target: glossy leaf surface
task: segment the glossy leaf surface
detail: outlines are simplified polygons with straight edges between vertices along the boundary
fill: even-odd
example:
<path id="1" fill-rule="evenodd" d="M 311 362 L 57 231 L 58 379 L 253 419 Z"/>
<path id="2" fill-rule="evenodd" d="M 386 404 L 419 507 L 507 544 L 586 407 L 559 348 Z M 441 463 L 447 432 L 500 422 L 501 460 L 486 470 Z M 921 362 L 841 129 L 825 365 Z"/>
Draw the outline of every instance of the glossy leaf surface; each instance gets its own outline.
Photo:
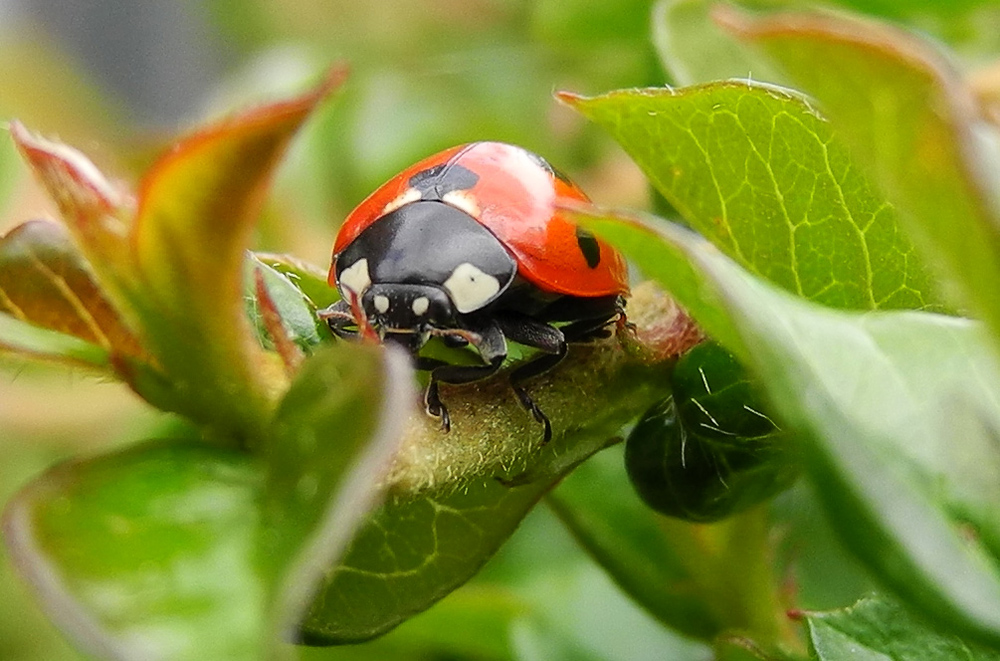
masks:
<path id="1" fill-rule="evenodd" d="M 563 93 L 560 98 L 611 133 L 648 176 L 652 184 L 681 213 L 685 220 L 743 267 L 807 299 L 835 307 L 860 309 L 925 308 L 937 303 L 927 275 L 913 249 L 899 229 L 895 209 L 874 190 L 827 123 L 802 97 L 783 89 L 745 81 L 727 81 L 680 89 L 621 90 L 591 99 Z"/>
<path id="2" fill-rule="evenodd" d="M 766 388 L 773 408 L 787 428 L 804 439 L 806 464 L 831 519 L 847 546 L 908 602 L 956 627 L 991 641 L 1000 640 L 1000 579 L 985 559 L 998 557 L 1000 522 L 996 516 L 1000 463 L 990 429 L 997 428 L 1000 374 L 981 327 L 970 321 L 925 313 L 905 312 L 860 315 L 833 311 L 798 300 L 753 277 L 688 231 L 652 220 L 645 223 L 593 217 L 586 224 L 613 241 L 668 288 L 675 269 L 697 269 L 703 289 L 714 292 L 714 296 L 692 295 L 683 286 L 673 291 L 710 333 L 726 338 L 727 347 L 752 366 Z M 973 541 L 957 531 L 966 525 L 977 532 Z"/>

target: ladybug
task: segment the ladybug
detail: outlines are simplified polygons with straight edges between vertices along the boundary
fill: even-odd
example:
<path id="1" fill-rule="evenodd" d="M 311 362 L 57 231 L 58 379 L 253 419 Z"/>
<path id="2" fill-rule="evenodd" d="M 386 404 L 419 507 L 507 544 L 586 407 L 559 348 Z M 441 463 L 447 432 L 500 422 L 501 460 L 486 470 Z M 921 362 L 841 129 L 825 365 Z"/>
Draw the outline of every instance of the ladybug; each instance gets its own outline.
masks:
<path id="1" fill-rule="evenodd" d="M 439 383 L 460 384 L 483 379 L 497 372 L 507 357 L 507 339 L 539 350 L 541 355 L 513 369 L 509 380 L 521 403 L 544 428 L 544 442 L 551 440 L 551 423 L 525 390 L 521 383 L 556 366 L 567 354 L 567 343 L 598 335 L 613 318 L 624 320 L 624 296 L 629 293 L 626 262 L 618 251 L 569 220 L 557 206 L 558 201 L 588 202 L 586 194 L 539 156 L 517 146 L 495 142 L 478 142 L 449 148 L 404 170 L 372 193 L 345 220 L 335 240 L 329 284 L 338 288 L 342 300 L 319 313 L 337 336 L 348 337 L 374 331 L 381 341 L 400 343 L 414 355 L 418 369 L 431 371 L 424 404 L 429 415 L 440 418 L 446 432 L 450 427 L 450 416 L 439 396 Z M 480 365 L 455 365 L 417 355 L 431 336 L 439 336 L 450 346 L 474 346 L 484 363 Z"/>

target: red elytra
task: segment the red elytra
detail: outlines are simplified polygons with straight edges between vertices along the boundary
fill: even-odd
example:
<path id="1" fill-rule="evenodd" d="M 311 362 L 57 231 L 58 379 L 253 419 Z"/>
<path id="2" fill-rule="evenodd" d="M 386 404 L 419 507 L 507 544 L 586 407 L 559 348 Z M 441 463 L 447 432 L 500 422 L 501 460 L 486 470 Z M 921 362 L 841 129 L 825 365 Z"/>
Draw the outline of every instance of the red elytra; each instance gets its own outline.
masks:
<path id="1" fill-rule="evenodd" d="M 434 167 L 459 165 L 479 176 L 473 187 L 461 192 L 473 203 L 462 208 L 499 239 L 516 260 L 520 276 L 544 291 L 579 297 L 595 297 L 628 294 L 627 266 L 622 256 L 604 241 L 587 235 L 587 240 L 599 250 L 599 259 L 589 259 L 582 248 L 578 228 L 556 205 L 560 202 L 588 202 L 589 198 L 580 188 L 551 169 L 531 153 L 512 145 L 494 142 L 478 142 L 450 148 L 427 158 L 404 170 L 372 193 L 353 210 L 341 227 L 333 248 L 334 256 L 338 255 L 367 228 L 381 218 L 411 187 L 411 178 Z M 330 286 L 336 286 L 335 270 L 331 268 L 329 278 Z"/>

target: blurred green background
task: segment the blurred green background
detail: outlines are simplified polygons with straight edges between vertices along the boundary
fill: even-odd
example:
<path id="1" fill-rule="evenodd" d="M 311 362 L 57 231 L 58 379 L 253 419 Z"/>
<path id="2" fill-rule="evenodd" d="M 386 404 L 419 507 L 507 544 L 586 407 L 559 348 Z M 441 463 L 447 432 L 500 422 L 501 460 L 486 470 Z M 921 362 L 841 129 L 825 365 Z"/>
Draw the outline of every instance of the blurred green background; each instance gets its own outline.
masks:
<path id="1" fill-rule="evenodd" d="M 600 131 L 552 100 L 552 91 L 566 89 L 588 94 L 616 88 L 662 84 L 668 79 L 650 41 L 652 0 L 378 0 L 212 0 L 160 3 L 125 0 L 0 0 L 0 119 L 17 118 L 35 130 L 79 147 L 112 176 L 132 182 L 178 131 L 225 112 L 298 89 L 334 61 L 348 61 L 353 74 L 339 98 L 325 106 L 298 141 L 280 173 L 259 232 L 257 248 L 290 253 L 325 267 L 339 220 L 372 189 L 412 161 L 456 143 L 483 139 L 513 142 L 544 155 L 603 204 L 643 208 L 650 198 L 639 171 Z M 709 650 L 671 635 L 631 604 L 576 547 L 545 507 L 539 507 L 481 575 L 439 605 L 373 644 L 303 653 L 305 658 L 528 659 L 708 659 Z M 0 502 L 54 461 L 140 439 L 182 433 L 182 423 L 149 408 L 119 384 L 98 382 L 87 375 L 5 359 L 0 364 Z M 840 6 L 886 16 L 932 34 L 958 48 L 971 68 L 983 63 L 979 54 L 998 50 L 997 3 L 986 1 L 848 0 Z M 0 660 L 80 659 L 44 618 L 0 549 Z M 4 139 L 0 139 L 0 233 L 29 218 L 56 216 Z M 802 493 L 786 497 L 788 511 L 798 511 Z M 620 451 L 614 450 L 596 460 L 621 463 Z"/>

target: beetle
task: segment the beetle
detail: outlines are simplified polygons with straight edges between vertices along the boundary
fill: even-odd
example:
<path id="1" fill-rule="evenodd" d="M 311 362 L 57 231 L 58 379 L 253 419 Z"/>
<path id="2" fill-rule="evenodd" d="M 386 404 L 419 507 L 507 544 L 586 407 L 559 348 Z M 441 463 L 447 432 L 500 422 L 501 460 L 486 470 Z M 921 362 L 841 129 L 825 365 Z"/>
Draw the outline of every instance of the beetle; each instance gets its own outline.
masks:
<path id="1" fill-rule="evenodd" d="M 439 395 L 439 383 L 460 384 L 481 380 L 497 372 L 507 357 L 507 339 L 540 350 L 540 355 L 514 368 L 509 381 L 523 407 L 544 427 L 544 443 L 551 439 L 551 424 L 521 383 L 556 366 L 567 354 L 567 343 L 596 335 L 615 318 L 624 321 L 624 298 L 629 292 L 626 261 L 615 249 L 569 220 L 557 204 L 590 201 L 583 191 L 539 156 L 520 147 L 498 142 L 478 142 L 449 148 L 410 166 L 376 190 L 348 215 L 335 240 L 328 282 L 339 289 L 341 300 L 318 313 L 336 335 L 350 338 L 370 328 L 382 341 L 400 343 L 414 355 L 418 369 L 431 371 L 424 398 L 427 414 L 440 418 L 443 429 L 450 430 L 450 416 Z M 450 346 L 472 345 L 484 364 L 455 365 L 417 355 L 431 336 L 439 336 Z"/>

